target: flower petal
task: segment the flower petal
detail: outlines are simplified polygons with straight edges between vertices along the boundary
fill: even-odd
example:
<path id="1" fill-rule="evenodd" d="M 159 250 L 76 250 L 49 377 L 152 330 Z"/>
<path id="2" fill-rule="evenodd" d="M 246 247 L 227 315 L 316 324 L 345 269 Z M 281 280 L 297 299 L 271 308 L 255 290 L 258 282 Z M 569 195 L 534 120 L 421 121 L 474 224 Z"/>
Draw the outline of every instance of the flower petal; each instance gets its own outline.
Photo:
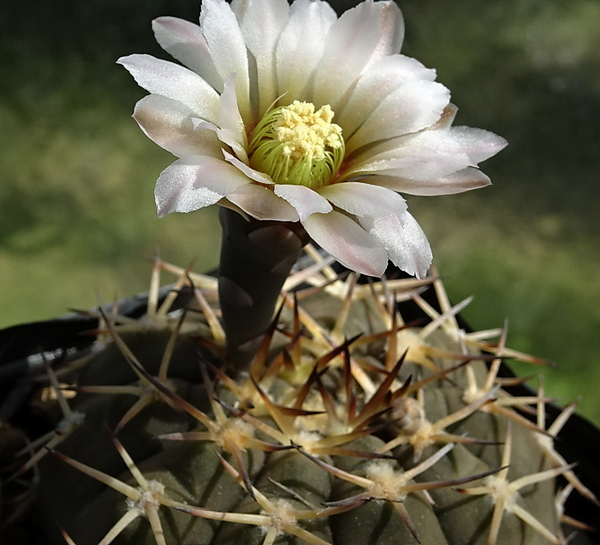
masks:
<path id="1" fill-rule="evenodd" d="M 278 39 L 288 20 L 289 8 L 287 0 L 248 0 L 242 3 L 241 13 L 235 13 L 238 17 L 247 48 L 252 54 L 256 62 L 256 76 L 258 83 L 258 116 L 261 117 L 278 97 L 275 57 L 275 52 Z"/>
<path id="2" fill-rule="evenodd" d="M 294 208 L 284 200 L 275 195 L 272 190 L 255 184 L 247 184 L 234 191 L 227 196 L 227 200 L 233 203 L 249 215 L 260 220 L 269 220 L 276 221 L 295 222 L 299 220 L 298 214 Z"/>
<path id="3" fill-rule="evenodd" d="M 373 112 L 381 102 L 385 98 L 400 87 L 408 83 L 421 80 L 434 81 L 436 76 L 435 70 L 427 69 L 419 62 L 412 58 L 401 55 L 392 55 L 378 60 L 362 74 L 348 101 L 340 111 L 336 111 L 336 122 L 343 127 L 344 137 L 347 141 L 356 130 Z"/>
<path id="4" fill-rule="evenodd" d="M 315 73 L 314 102 L 317 106 L 329 103 L 335 112 L 338 108 L 338 104 L 350 86 L 360 75 L 363 70 L 376 55 L 378 47 L 384 35 L 384 26 L 381 15 L 393 8 L 389 2 L 375 2 L 368 0 L 345 12 L 341 16 L 330 28 L 325 41 L 325 52 Z"/>
<path id="5" fill-rule="evenodd" d="M 243 160 L 247 160 L 247 156 L 245 151 L 247 147 L 247 136 L 244 123 L 238 107 L 237 96 L 234 80 L 236 76 L 232 75 L 226 81 L 224 85 L 224 90 L 220 98 L 220 106 L 218 120 L 219 127 L 230 135 L 237 142 L 244 151 L 241 158 Z"/>
<path id="6" fill-rule="evenodd" d="M 387 2 L 377 2 L 375 5 L 381 9 L 379 15 L 382 26 L 382 34 L 376 48 L 374 57 L 382 57 L 397 54 L 400 52 L 404 37 L 405 29 L 403 17 L 399 8 L 395 2 L 389 1 Z"/>
<path id="7" fill-rule="evenodd" d="M 235 78 L 234 73 L 225 80 L 223 92 L 220 97 L 220 105 L 217 124 L 210 123 L 199 120 L 194 120 L 194 127 L 198 130 L 209 130 L 214 131 L 219 139 L 233 150 L 239 160 L 248 163 L 247 146 L 247 136 L 244 123 L 239 110 L 237 100 L 237 95 L 234 82 Z"/>
<path id="8" fill-rule="evenodd" d="M 192 120 L 195 130 L 209 130 L 215 133 L 220 141 L 229 146 L 235 153 L 237 157 L 241 157 L 243 160 L 247 160 L 247 154 L 243 144 L 237 141 L 234 135 L 232 135 L 229 131 L 225 131 L 213 123 L 195 119 Z"/>
<path id="9" fill-rule="evenodd" d="M 449 103 L 444 110 L 439 120 L 433 125 L 428 130 L 433 130 L 444 129 L 450 127 L 454 121 L 458 110 L 457 106 L 451 103 Z"/>
<path id="10" fill-rule="evenodd" d="M 387 267 L 388 259 L 386 251 L 378 241 L 350 218 L 341 213 L 333 211 L 326 214 L 313 214 L 306 218 L 302 223 L 310 237 L 325 250 L 346 267 L 362 274 L 381 277 Z"/>
<path id="11" fill-rule="evenodd" d="M 252 119 L 253 114 L 250 102 L 250 92 L 248 58 L 245 42 L 238 21 L 229 4 L 224 0 L 203 0 L 201 7 L 200 25 L 216 70 L 224 81 L 232 74 L 236 75 L 235 79 L 237 99 L 241 114 L 248 124 Z"/>
<path id="12" fill-rule="evenodd" d="M 366 183 L 370 183 L 396 191 L 408 194 L 423 196 L 428 196 L 447 195 L 460 193 L 487 186 L 491 184 L 489 177 L 476 168 L 469 167 L 449 175 L 435 179 L 426 181 L 421 181 L 389 176 L 380 176 L 378 175 L 360 179 Z"/>
<path id="13" fill-rule="evenodd" d="M 416 148 L 434 150 L 442 155 L 448 156 L 460 154 L 466 157 L 471 164 L 465 166 L 473 166 L 493 156 L 505 147 L 507 143 L 505 139 L 495 134 L 485 130 L 461 126 L 456 128 L 448 125 L 441 128 L 424 130 L 399 139 L 395 144 L 391 142 L 387 151 L 382 147 L 371 151 L 375 153 L 374 160 L 393 158 L 397 152 L 393 147 L 400 148 L 414 147 Z"/>
<path id="14" fill-rule="evenodd" d="M 156 184 L 155 195 L 158 216 L 162 217 L 170 212 L 190 212 L 216 203 L 221 199 L 242 186 L 251 183 L 239 170 L 224 161 L 204 156 L 188 156 L 174 162 L 162 172 Z"/>
<path id="15" fill-rule="evenodd" d="M 192 117 L 196 115 L 192 110 L 180 102 L 160 95 L 151 94 L 141 99 L 135 106 L 133 117 L 147 136 L 160 146 L 178 157 L 182 157 L 186 155 L 206 155 L 217 158 L 222 156 L 220 145 L 216 136 L 212 131 L 202 130 L 195 130 Z"/>
<path id="16" fill-rule="evenodd" d="M 367 231 L 381 243 L 386 250 L 391 261 L 402 270 L 420 279 L 425 277 L 432 261 L 432 253 L 427 237 L 411 214 L 407 212 L 400 217 L 393 215 L 365 218 L 360 218 L 360 222 Z"/>
<path id="17" fill-rule="evenodd" d="M 357 216 L 369 216 L 395 214 L 399 214 L 405 211 L 407 207 L 405 200 L 395 192 L 388 189 L 367 183 L 353 182 L 344 182 L 326 186 L 320 189 L 319 193 L 337 207 L 342 209 L 351 214 Z"/>
<path id="18" fill-rule="evenodd" d="M 444 149 L 445 153 L 466 153 L 476 164 L 488 159 L 506 147 L 508 143 L 505 139 L 489 131 L 481 129 L 462 126 L 457 127 L 452 127 L 447 130 L 447 138 Z M 443 131 L 430 131 L 434 133 Z"/>
<path id="19" fill-rule="evenodd" d="M 264 184 L 272 185 L 274 183 L 269 176 L 253 169 L 235 157 L 230 154 L 225 150 L 222 150 L 222 153 L 226 161 L 233 165 L 237 168 L 245 175 L 252 180 Z"/>
<path id="20" fill-rule="evenodd" d="M 219 107 L 219 98 L 217 92 L 203 79 L 197 74 L 186 68 L 171 62 L 158 59 L 148 55 L 137 54 L 119 58 L 117 63 L 123 65 L 131 74 L 139 85 L 151 93 L 164 96 L 181 102 L 201 117 L 213 121 L 217 118 Z"/>
<path id="21" fill-rule="evenodd" d="M 307 91 L 314 72 L 323 54 L 325 46 L 325 38 L 330 27 L 337 19 L 337 15 L 327 2 L 323 2 L 319 0 L 295 0 L 290 9 L 290 17 L 288 23 L 282 32 L 276 48 L 276 64 L 279 93 L 286 93 L 281 100 L 282 104 L 290 103 L 294 100 L 312 100 L 312 94 Z"/>
<path id="22" fill-rule="evenodd" d="M 324 214 L 332 211 L 333 209 L 330 203 L 323 197 L 313 190 L 305 186 L 300 185 L 282 184 L 274 184 L 274 190 L 275 194 L 290 203 L 296 210 L 302 222 L 310 215 L 316 213 Z"/>
<path id="23" fill-rule="evenodd" d="M 409 143 L 392 152 L 384 154 L 392 157 L 388 158 L 377 157 L 369 163 L 348 168 L 344 173 L 342 179 L 352 179 L 359 176 L 374 174 L 407 178 L 417 180 L 427 180 L 449 175 L 457 171 L 476 164 L 466 153 L 447 154 L 427 146 L 413 145 Z"/>
<path id="24" fill-rule="evenodd" d="M 417 80 L 403 85 L 386 97 L 376 108 L 361 127 L 346 141 L 346 152 L 349 153 L 365 145 L 382 140 L 417 132 L 434 124 L 441 116 L 450 99 L 450 93 L 448 89 L 439 83 L 429 81 Z"/>
<path id="25" fill-rule="evenodd" d="M 438 130 L 426 130 L 390 141 L 381 146 L 375 146 L 366 153 L 356 157 L 344 174 L 344 177 L 352 177 L 358 174 L 371 173 L 425 181 L 447 176 L 468 167 L 473 167 L 497 153 L 507 145 L 506 140 L 488 131 L 466 127 L 446 127 Z M 365 157 L 373 154 L 366 163 L 360 164 Z"/>
<path id="26" fill-rule="evenodd" d="M 179 18 L 173 17 L 159 17 L 152 22 L 152 27 L 157 41 L 163 49 L 176 59 L 195 72 L 218 91 L 223 91 L 223 80 L 217 72 L 207 47 L 206 41 L 199 26 Z"/>

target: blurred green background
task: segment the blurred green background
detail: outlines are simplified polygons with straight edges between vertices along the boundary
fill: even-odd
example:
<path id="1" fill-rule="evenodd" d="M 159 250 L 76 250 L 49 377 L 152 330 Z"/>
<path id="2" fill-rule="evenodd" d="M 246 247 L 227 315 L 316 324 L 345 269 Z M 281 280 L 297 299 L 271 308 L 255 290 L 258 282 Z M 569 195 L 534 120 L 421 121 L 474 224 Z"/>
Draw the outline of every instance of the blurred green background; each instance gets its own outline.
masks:
<path id="1" fill-rule="evenodd" d="M 559 363 L 547 373 L 547 390 L 565 403 L 582 394 L 580 411 L 600 424 L 600 282 L 599 271 L 600 201 L 600 3 L 596 0 L 460 0 L 400 0 L 408 29 L 404 52 L 437 69 L 439 80 L 450 88 L 460 110 L 456 123 L 489 129 L 509 139 L 510 147 L 482 166 L 495 185 L 477 192 L 449 197 L 410 199 L 410 207 L 431 239 L 437 265 L 455 302 L 473 293 L 476 299 L 463 314 L 477 329 L 501 326 L 505 317 L 509 317 L 509 345 Z M 70 308 L 88 308 L 103 300 L 127 296 L 147 289 L 150 269 L 147 259 L 158 245 L 165 259 L 184 265 L 196 258 L 196 271 L 217 265 L 219 233 L 215 210 L 156 219 L 152 184 L 173 158 L 146 139 L 130 117 L 135 101 L 145 94 L 114 61 L 120 56 L 140 51 L 167 58 L 154 42 L 149 22 L 158 15 L 173 15 L 196 21 L 199 9 L 197 0 L 55 0 L 51 2 L 5 2 L 0 12 L 0 327 L 62 315 Z M 538 370 L 519 367 L 527 375 Z"/>

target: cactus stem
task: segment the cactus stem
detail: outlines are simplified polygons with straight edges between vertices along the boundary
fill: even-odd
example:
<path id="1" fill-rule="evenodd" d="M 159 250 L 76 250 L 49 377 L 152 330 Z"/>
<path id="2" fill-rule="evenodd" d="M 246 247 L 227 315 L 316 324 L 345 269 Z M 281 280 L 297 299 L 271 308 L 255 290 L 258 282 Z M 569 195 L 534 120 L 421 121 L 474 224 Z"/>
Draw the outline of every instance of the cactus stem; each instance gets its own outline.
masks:
<path id="1" fill-rule="evenodd" d="M 550 479 L 563 474 L 573 466 L 562 466 L 525 476 L 512 481 L 508 481 L 508 469 L 510 465 L 512 449 L 512 432 L 509 420 L 506 432 L 504 447 L 502 455 L 502 469 L 495 475 L 488 477 L 483 485 L 475 487 L 456 489 L 460 492 L 471 495 L 488 495 L 493 502 L 494 507 L 488 540 L 489 545 L 495 545 L 504 513 L 511 513 L 517 516 L 523 521 L 554 544 L 560 545 L 561 541 L 560 536 L 556 536 L 551 532 L 532 515 L 523 508 L 518 502 L 520 497 L 519 490 L 528 485 Z"/>
<path id="2" fill-rule="evenodd" d="M 135 520 L 141 516 L 146 516 L 150 523 L 157 545 L 166 545 L 162 528 L 158 514 L 158 509 L 164 501 L 164 486 L 157 481 L 147 480 L 135 465 L 124 448 L 112 433 L 113 442 L 117 449 L 139 486 L 135 488 L 107 474 L 90 467 L 54 450 L 51 451 L 56 457 L 87 475 L 112 488 L 127 497 L 127 510 L 97 545 L 108 545 L 113 542 L 116 537 Z"/>
<path id="3" fill-rule="evenodd" d="M 139 500 L 142 494 L 135 488 L 107 474 L 93 468 L 61 453 L 53 449 L 49 449 L 47 450 L 59 459 L 85 474 L 112 488 L 118 492 L 135 501 Z"/>
<path id="4" fill-rule="evenodd" d="M 58 402 L 64 418 L 58 423 L 54 430 L 46 434 L 16 453 L 16 458 L 28 452 L 32 453 L 30 459 L 21 466 L 6 481 L 11 482 L 35 466 L 41 460 L 45 457 L 49 449 L 53 449 L 70 436 L 85 420 L 85 415 L 80 412 L 72 410 L 59 384 L 54 371 L 51 367 L 49 363 L 45 361 L 46 374 L 50 382 L 50 387 L 54 396 Z M 36 453 L 34 449 L 38 449 Z"/>
<path id="5" fill-rule="evenodd" d="M 316 510 L 312 509 L 301 511 L 295 510 L 289 502 L 283 499 L 273 502 L 271 501 L 257 489 L 250 485 L 251 489 L 245 489 L 248 493 L 252 494 L 256 502 L 262 507 L 262 513 L 268 517 L 268 523 L 263 525 L 267 531 L 267 535 L 263 544 L 269 543 L 269 540 L 285 533 L 293 535 L 305 540 L 312 545 L 332 545 L 299 526 L 296 521 L 304 519 L 313 519 L 322 516 L 330 515 L 327 509 Z M 240 485 L 247 488 L 241 476 L 224 458 L 219 455 L 219 459 L 224 467 L 236 480 Z"/>
<path id="6" fill-rule="evenodd" d="M 139 371 L 142 367 L 139 361 L 119 335 L 113 322 L 104 312 L 100 306 L 99 311 L 112 338 L 119 350 L 140 380 L 140 384 L 132 387 L 122 388 L 118 386 L 86 386 L 78 388 L 80 392 L 135 395 L 140 398 L 129 408 L 116 425 L 115 431 L 118 432 L 145 408 L 156 401 L 169 401 L 153 382 L 148 380 L 144 373 Z M 163 354 L 156 381 L 169 389 L 173 389 L 173 385 L 167 377 L 169 365 L 172 357 L 175 344 L 186 316 L 186 312 L 183 312 L 172 333 Z"/>
<path id="7" fill-rule="evenodd" d="M 410 397 L 402 397 L 396 400 L 390 416 L 399 432 L 396 437 L 378 449 L 380 453 L 388 452 L 401 445 L 408 444 L 413 447 L 413 461 L 418 462 L 425 448 L 433 444 L 444 443 L 488 444 L 490 442 L 456 435 L 444 432 L 446 428 L 466 418 L 475 412 L 494 397 L 499 388 L 497 386 L 485 395 L 468 405 L 433 423 L 429 422 L 425 417 L 425 411 L 422 399 L 416 400 Z M 444 372 L 437 375 L 444 375 Z"/>
<path id="8" fill-rule="evenodd" d="M 297 287 L 297 292 L 282 291 L 274 319 L 264 328 L 244 369 L 227 373 L 224 330 L 221 326 L 215 282 L 179 268 L 177 286 L 191 285 L 190 309 L 173 318 L 173 302 L 160 302 L 158 274 L 163 270 L 176 270 L 155 257 L 151 291 L 155 292 L 145 318 L 134 320 L 99 310 L 101 335 L 109 336 L 140 381 L 134 386 L 87 386 L 85 372 L 78 376 L 76 392 L 137 395 L 129 409 L 106 399 L 81 396 L 90 422 L 107 407 L 116 407 L 117 432 L 153 400 L 171 406 L 179 415 L 155 407 L 145 409 L 150 425 L 140 418 L 122 431 L 126 450 L 111 432 L 116 464 L 90 461 L 87 457 L 95 430 L 80 431 L 63 447 L 73 458 L 55 452 L 55 456 L 125 496 L 115 504 L 112 491 L 90 493 L 95 506 L 108 506 L 95 531 L 101 545 L 120 540 L 162 544 L 182 541 L 273 545 L 285 541 L 322 545 L 334 543 L 366 543 L 376 531 L 378 543 L 467 541 L 486 536 L 490 545 L 529 541 L 537 533 L 554 543 L 565 542 L 557 521 L 572 487 L 596 503 L 596 498 L 579 482 L 572 469 L 554 450 L 554 439 L 574 411 L 573 403 L 546 429 L 546 406 L 549 401 L 541 382 L 535 395 L 514 398 L 504 391 L 498 373 L 501 362 L 514 353 L 506 348 L 506 327 L 480 334 L 462 332 L 455 315 L 459 307 L 451 307 L 438 277 L 417 282 L 391 279 L 359 285 L 356 275 L 339 276 L 313 247 L 306 248 L 314 263 L 291 275 L 284 285 Z M 71 505 L 56 513 L 75 538 L 84 542 L 90 515 Z M 170 330 L 165 349 L 153 348 L 148 360 L 122 331 L 155 334 L 157 343 L 163 344 Z M 413 299 L 432 320 L 430 326 L 407 319 L 399 302 Z M 427 283 L 434 285 L 441 305 L 438 312 L 419 295 Z M 44 478 L 58 483 L 62 464 L 40 466 Z M 571 483 L 554 498 L 551 481 L 561 474 Z M 106 349 L 111 365 L 123 365 L 121 354 Z M 215 357 L 198 355 L 196 340 L 213 351 Z M 140 430 L 153 450 L 149 456 L 143 451 Z M 123 460 L 132 479 L 119 480 Z M 538 419 L 532 424 L 519 413 L 528 411 Z M 104 444 L 93 451 L 104 459 Z M 176 392 L 171 381 L 187 385 Z M 65 399 L 63 413 L 74 412 Z M 52 389 L 60 388 L 48 371 Z M 59 436 L 53 431 L 40 444 Z M 98 357 L 92 366 L 107 361 Z M 65 469 L 65 482 L 73 471 Z"/>
<path id="9" fill-rule="evenodd" d="M 567 462 L 553 447 L 554 441 L 560 431 L 574 412 L 577 405 L 577 401 L 573 402 L 563 409 L 550 426 L 546 429 L 546 418 L 544 396 L 544 387 L 543 376 L 540 376 L 538 386 L 537 421 L 537 425 L 541 430 L 546 430 L 547 434 L 536 434 L 535 437 L 541 449 L 546 457 L 555 467 L 566 466 Z M 600 506 L 600 502 L 591 490 L 587 489 L 571 469 L 564 472 L 564 476 L 570 484 L 573 487 L 583 496 L 593 503 Z"/>
<path id="10" fill-rule="evenodd" d="M 367 501 L 375 500 L 391 502 L 415 539 L 419 541 L 415 528 L 404 506 L 404 502 L 409 494 L 417 492 L 425 493 L 427 500 L 432 503 L 427 491 L 439 488 L 443 488 L 477 480 L 499 471 L 494 470 L 453 480 L 424 482 L 414 483 L 412 480 L 433 466 L 451 451 L 455 444 L 447 444 L 415 467 L 406 471 L 401 471 L 394 469 L 393 462 L 388 460 L 370 461 L 364 468 L 365 477 L 345 471 L 318 458 L 301 448 L 297 449 L 315 463 L 333 475 L 364 489 L 360 494 L 334 502 L 326 502 L 326 506 L 345 506 L 349 508 L 353 508 Z"/>

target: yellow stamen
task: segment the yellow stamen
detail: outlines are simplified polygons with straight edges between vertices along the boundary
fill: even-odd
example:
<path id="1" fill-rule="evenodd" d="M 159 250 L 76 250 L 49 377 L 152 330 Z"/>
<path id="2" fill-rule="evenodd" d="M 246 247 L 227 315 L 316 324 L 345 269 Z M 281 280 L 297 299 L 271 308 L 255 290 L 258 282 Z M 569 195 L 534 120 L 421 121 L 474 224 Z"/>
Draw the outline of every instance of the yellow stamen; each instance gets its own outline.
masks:
<path id="1" fill-rule="evenodd" d="M 325 105 L 316 111 L 313 103 L 294 101 L 291 105 L 274 109 L 267 113 L 254 130 L 250 143 L 250 161 L 252 167 L 269 175 L 275 183 L 303 185 L 313 188 L 319 188 L 329 183 L 341 164 L 344 154 L 344 141 L 341 135 L 342 130 L 340 126 L 332 122 L 334 113 L 329 105 Z"/>

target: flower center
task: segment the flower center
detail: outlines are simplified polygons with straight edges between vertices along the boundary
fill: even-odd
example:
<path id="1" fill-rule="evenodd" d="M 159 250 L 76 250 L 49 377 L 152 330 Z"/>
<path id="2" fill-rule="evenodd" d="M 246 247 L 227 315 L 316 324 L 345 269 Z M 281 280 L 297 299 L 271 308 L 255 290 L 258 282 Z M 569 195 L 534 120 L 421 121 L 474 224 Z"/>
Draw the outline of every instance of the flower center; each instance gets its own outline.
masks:
<path id="1" fill-rule="evenodd" d="M 340 166 L 344 155 L 344 141 L 341 135 L 342 130 L 340 126 L 332 122 L 334 113 L 328 104 L 316 111 L 313 103 L 294 101 L 291 105 L 273 109 L 266 114 L 256 127 L 250 141 L 250 162 L 252 167 L 269 175 L 275 183 L 303 185 L 313 188 L 318 188 L 328 184 Z"/>

